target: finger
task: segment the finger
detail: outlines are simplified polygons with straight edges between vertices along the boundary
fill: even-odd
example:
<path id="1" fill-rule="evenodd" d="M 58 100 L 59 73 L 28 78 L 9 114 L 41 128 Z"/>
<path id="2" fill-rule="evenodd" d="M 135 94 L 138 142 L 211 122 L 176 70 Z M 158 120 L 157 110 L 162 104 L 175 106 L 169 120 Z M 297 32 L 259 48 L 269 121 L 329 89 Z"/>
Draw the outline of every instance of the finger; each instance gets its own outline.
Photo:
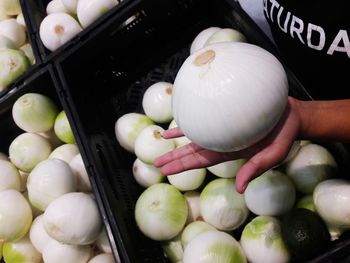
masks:
<path id="1" fill-rule="evenodd" d="M 157 158 L 156 159 L 154 162 L 154 166 L 159 167 L 160 167 L 179 158 L 182 158 L 183 156 L 190 155 L 196 152 L 197 151 L 204 149 L 194 143 L 190 143 L 188 144 L 183 146 L 167 153 Z"/>
<path id="2" fill-rule="evenodd" d="M 164 137 L 162 138 L 168 139 L 175 138 L 179 137 L 184 136 L 184 135 L 180 128 L 176 127 L 175 128 L 169 129 L 164 131 L 162 135 Z"/>
<path id="3" fill-rule="evenodd" d="M 279 142 L 275 142 L 263 150 L 252 157 L 241 167 L 237 173 L 236 178 L 236 190 L 240 193 L 244 192 L 249 182 L 266 171 L 270 169 L 282 161 L 287 154 L 290 146 L 288 141 L 281 141 Z"/>
<path id="4" fill-rule="evenodd" d="M 237 159 L 242 157 L 236 152 L 228 153 L 224 153 L 216 152 L 205 149 L 198 149 L 198 150 L 190 154 L 185 155 L 180 158 L 177 158 L 167 163 L 161 167 L 161 171 L 163 175 L 169 175 L 185 171 L 186 170 L 204 168 L 209 167 L 222 162 L 229 160 Z"/>

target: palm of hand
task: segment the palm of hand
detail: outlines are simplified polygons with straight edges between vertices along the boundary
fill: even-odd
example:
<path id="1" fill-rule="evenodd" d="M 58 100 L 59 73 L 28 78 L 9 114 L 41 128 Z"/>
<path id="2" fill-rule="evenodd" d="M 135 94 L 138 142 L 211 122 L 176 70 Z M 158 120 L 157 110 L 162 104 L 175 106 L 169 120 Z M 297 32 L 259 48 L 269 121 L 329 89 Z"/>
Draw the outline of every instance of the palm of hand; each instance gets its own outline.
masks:
<path id="1" fill-rule="evenodd" d="M 232 152 L 217 152 L 205 149 L 193 143 L 181 147 L 160 157 L 155 161 L 154 165 L 161 168 L 162 174 L 169 175 L 181 172 L 186 170 L 207 167 L 226 161 L 243 158 L 248 160 L 239 170 L 236 176 L 236 191 L 243 193 L 249 182 L 256 177 L 275 166 L 285 159 L 292 145 L 298 134 L 300 126 L 300 119 L 296 108 L 294 99 L 290 98 L 283 115 L 273 131 L 265 138 L 256 144 L 243 150 Z M 180 129 L 176 128 L 165 131 L 163 135 L 164 138 L 175 138 L 183 135 Z"/>

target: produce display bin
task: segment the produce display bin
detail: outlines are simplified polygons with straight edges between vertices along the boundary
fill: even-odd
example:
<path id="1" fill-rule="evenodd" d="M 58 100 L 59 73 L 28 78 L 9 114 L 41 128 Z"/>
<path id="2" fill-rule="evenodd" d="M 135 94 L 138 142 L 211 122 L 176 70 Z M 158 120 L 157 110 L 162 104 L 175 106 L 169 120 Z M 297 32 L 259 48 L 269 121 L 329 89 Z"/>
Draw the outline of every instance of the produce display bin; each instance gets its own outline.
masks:
<path id="1" fill-rule="evenodd" d="M 34 68 L 30 76 L 21 77 L 12 88 L 10 91 L 0 98 L 0 152 L 7 154 L 11 143 L 17 136 L 25 132 L 17 126 L 14 121 L 12 115 L 12 109 L 13 105 L 19 97 L 27 93 L 39 93 L 47 96 L 53 100 L 60 110 L 64 109 L 66 112 L 68 108 L 66 104 L 65 95 L 61 90 L 52 66 L 47 64 L 45 67 L 38 68 Z M 105 230 L 108 236 L 111 236 L 110 228 L 103 207 L 103 203 L 100 196 L 96 191 L 96 187 L 92 178 L 90 180 L 94 195 L 100 211 Z M 80 151 L 82 156 L 87 170 L 88 171 L 89 167 L 86 163 L 86 158 L 84 155 L 84 151 Z M 82 147 L 81 140 L 75 135 L 79 149 L 79 151 Z M 68 112 L 67 114 L 68 119 L 71 123 L 72 121 Z M 118 253 L 114 247 L 114 253 L 117 258 Z M 110 244 L 113 250 L 114 245 Z M 3 258 L 0 263 L 4 263 Z M 77 130 L 73 132 L 77 134 Z"/>
<path id="2" fill-rule="evenodd" d="M 37 48 L 38 55 L 44 63 L 50 61 L 53 57 L 57 56 L 66 50 L 78 43 L 83 39 L 88 36 L 90 32 L 94 30 L 111 17 L 116 15 L 121 7 L 125 4 L 120 1 L 116 6 L 100 17 L 98 19 L 69 41 L 53 52 L 49 50 L 44 46 L 39 34 L 40 30 L 40 25 L 42 21 L 47 15 L 46 8 L 50 0 L 20 0 L 22 6 L 24 10 L 24 16 L 30 24 L 30 32 L 33 39 L 36 42 L 38 49 Z"/>
<path id="3" fill-rule="evenodd" d="M 164 255 L 160 244 L 145 237 L 137 228 L 134 217 L 135 202 L 143 190 L 133 178 L 131 168 L 135 157 L 124 149 L 117 143 L 114 132 L 114 124 L 119 117 L 128 112 L 142 112 L 141 102 L 143 94 L 150 85 L 159 81 L 173 82 L 179 68 L 189 54 L 190 43 L 202 29 L 212 26 L 229 27 L 238 29 L 247 37 L 248 41 L 267 49 L 278 57 L 278 52 L 270 41 L 241 9 L 236 2 L 228 0 L 182 0 L 176 1 L 166 0 L 150 1 L 134 0 L 125 2 L 114 15 L 110 15 L 106 21 L 97 26 L 82 38 L 76 39 L 76 43 L 65 50 L 60 56 L 48 58 L 52 64 L 66 98 L 66 110 L 72 121 L 72 127 L 78 138 L 78 142 L 83 153 L 105 219 L 114 253 L 119 253 L 122 262 L 169 262 Z M 322 255 L 308 262 L 341 262 L 350 247 L 350 239 L 345 235 Z M 290 84 L 290 94 L 301 99 L 311 99 L 306 91 L 286 66 Z"/>

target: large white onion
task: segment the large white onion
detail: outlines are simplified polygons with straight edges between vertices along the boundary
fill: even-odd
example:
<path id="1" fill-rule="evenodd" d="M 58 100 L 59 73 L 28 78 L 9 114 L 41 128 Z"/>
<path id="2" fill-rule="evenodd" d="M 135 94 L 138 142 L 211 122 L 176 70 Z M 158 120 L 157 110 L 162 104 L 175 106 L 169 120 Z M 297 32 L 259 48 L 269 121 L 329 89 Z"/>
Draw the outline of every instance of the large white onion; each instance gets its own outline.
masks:
<path id="1" fill-rule="evenodd" d="M 275 126 L 279 120 L 287 104 L 288 90 L 288 83 L 287 76 L 281 63 L 269 52 L 255 45 L 237 42 L 226 42 L 213 44 L 196 52 L 187 58 L 181 67 L 174 82 L 172 106 L 174 119 L 185 135 L 193 142 L 205 148 L 222 152 L 227 152 L 242 149 L 252 145 L 267 135 Z"/>
<path id="2" fill-rule="evenodd" d="M 237 240 L 225 232 L 215 231 L 207 231 L 200 234 L 189 242 L 184 251 L 183 259 L 183 263 L 221 263 L 225 262 L 244 263 L 248 262 L 240 245 Z"/>
<path id="3" fill-rule="evenodd" d="M 249 183 L 244 193 L 245 202 L 250 211 L 258 215 L 275 216 L 284 214 L 292 208 L 295 202 L 296 196 L 296 192 L 295 187 L 293 183 L 290 178 L 281 172 L 274 170 L 269 170 L 256 178 Z"/>
<path id="4" fill-rule="evenodd" d="M 200 197 L 200 209 L 203 219 L 217 229 L 227 231 L 236 229 L 243 224 L 248 216 L 249 212 L 244 199 L 244 196 L 235 190 L 235 180 L 230 178 L 219 178 L 208 183 L 202 191 Z"/>
<path id="5" fill-rule="evenodd" d="M 89 194 L 79 192 L 76 192 L 63 195 L 51 202 L 45 211 L 43 221 L 45 229 L 49 235 L 56 240 L 67 244 L 82 245 L 90 244 L 96 241 L 102 229 L 102 222 L 96 202 Z"/>
<path id="6" fill-rule="evenodd" d="M 350 198 L 350 181 L 342 179 L 328 179 L 318 184 L 314 190 L 313 195 L 313 200 L 315 208 L 317 212 L 326 223 L 329 229 L 331 236 L 333 240 L 338 239 L 341 234 L 346 230 L 350 229 L 350 208 L 349 204 Z"/>
<path id="7" fill-rule="evenodd" d="M 14 241 L 19 239 L 25 236 L 29 229 L 31 225 L 32 221 L 32 212 L 28 201 L 24 198 L 22 194 L 15 190 L 9 189 L 11 190 L 4 190 L 0 192 L 0 241 Z"/>
<path id="8" fill-rule="evenodd" d="M 151 186 L 144 191 L 137 200 L 135 210 L 135 217 L 137 225 L 142 232 L 151 239 L 161 241 L 170 239 L 178 235 L 183 228 L 186 222 L 188 211 L 187 203 L 184 197 L 178 189 L 171 185 L 162 183 Z"/>
<path id="9" fill-rule="evenodd" d="M 324 147 L 316 144 L 311 143 L 309 144 L 303 145 L 294 157 L 294 158 L 287 162 L 286 169 L 286 174 L 292 179 L 296 186 L 297 190 L 305 194 L 311 194 L 318 183 L 324 180 L 334 176 L 337 170 L 337 164 L 334 158 L 330 152 Z"/>

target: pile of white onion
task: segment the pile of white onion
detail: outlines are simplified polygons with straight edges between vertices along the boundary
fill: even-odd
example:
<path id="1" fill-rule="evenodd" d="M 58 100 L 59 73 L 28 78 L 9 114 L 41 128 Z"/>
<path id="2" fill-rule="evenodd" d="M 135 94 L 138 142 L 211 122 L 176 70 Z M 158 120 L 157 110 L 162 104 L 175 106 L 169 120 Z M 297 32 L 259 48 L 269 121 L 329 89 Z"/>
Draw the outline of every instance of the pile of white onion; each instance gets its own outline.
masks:
<path id="1" fill-rule="evenodd" d="M 40 24 L 40 38 L 45 47 L 51 51 L 54 51 L 70 40 L 85 28 L 92 24 L 96 20 L 107 12 L 120 2 L 116 0 L 52 0 L 47 4 L 46 11 L 47 15 Z"/>
<path id="2" fill-rule="evenodd" d="M 51 98 L 45 95 L 37 93 L 26 93 L 17 99 L 13 105 L 12 110 L 13 121 L 24 132 L 13 140 L 9 147 L 9 156 L 5 153 L 0 153 L 0 226 L 1 254 L 6 262 L 14 262 L 13 260 L 20 257 L 24 262 L 39 263 L 43 262 L 47 263 L 66 262 L 64 263 L 115 262 L 114 258 L 91 187 L 88 175 L 81 155 L 77 146 L 67 117 Z"/>
<path id="3" fill-rule="evenodd" d="M 4 90 L 7 87 L 17 78 L 25 72 L 29 67 L 35 63 L 35 60 L 31 46 L 28 40 L 25 23 L 19 0 L 1 0 L 0 3 L 0 91 Z"/>
<path id="4" fill-rule="evenodd" d="M 325 180 L 334 176 L 337 169 L 337 165 L 331 153 L 325 148 L 312 142 L 296 141 L 285 160 L 275 167 L 250 182 L 244 194 L 240 194 L 235 191 L 235 176 L 240 167 L 246 163 L 245 159 L 228 161 L 202 169 L 194 169 L 166 177 L 153 164 L 155 158 L 178 147 L 194 142 L 206 148 L 221 151 L 230 151 L 244 148 L 260 140 L 274 127 L 282 113 L 286 104 L 288 88 L 286 75 L 281 65 L 273 56 L 262 49 L 250 44 L 233 42 L 246 42 L 246 38 L 238 31 L 226 28 L 211 27 L 200 32 L 191 45 L 191 54 L 180 69 L 173 84 L 162 81 L 154 83 L 145 90 L 142 102 L 143 111 L 128 113 L 118 117 L 115 126 L 115 135 L 120 146 L 136 157 L 131 171 L 136 181 L 144 190 L 136 202 L 135 213 L 136 222 L 141 232 L 151 239 L 160 241 L 165 254 L 171 262 L 195 263 L 200 262 L 289 262 L 291 256 L 282 239 L 280 218 L 295 207 L 304 207 L 314 211 L 320 211 L 320 215 L 328 224 L 335 236 L 349 228 L 349 222 L 345 222 L 346 209 L 340 209 L 345 205 L 341 201 L 342 196 L 350 199 L 348 182 L 340 181 L 331 181 L 328 185 Z M 179 126 L 185 135 L 179 138 L 164 140 L 161 135 L 165 127 L 173 128 Z M 341 194 L 327 192 L 326 187 L 342 189 Z M 334 210 L 329 215 L 326 206 L 330 208 L 332 201 L 340 204 L 333 206 Z M 232 235 L 239 228 L 244 229 L 241 236 Z M 311 195 L 316 186 L 314 204 Z"/>

